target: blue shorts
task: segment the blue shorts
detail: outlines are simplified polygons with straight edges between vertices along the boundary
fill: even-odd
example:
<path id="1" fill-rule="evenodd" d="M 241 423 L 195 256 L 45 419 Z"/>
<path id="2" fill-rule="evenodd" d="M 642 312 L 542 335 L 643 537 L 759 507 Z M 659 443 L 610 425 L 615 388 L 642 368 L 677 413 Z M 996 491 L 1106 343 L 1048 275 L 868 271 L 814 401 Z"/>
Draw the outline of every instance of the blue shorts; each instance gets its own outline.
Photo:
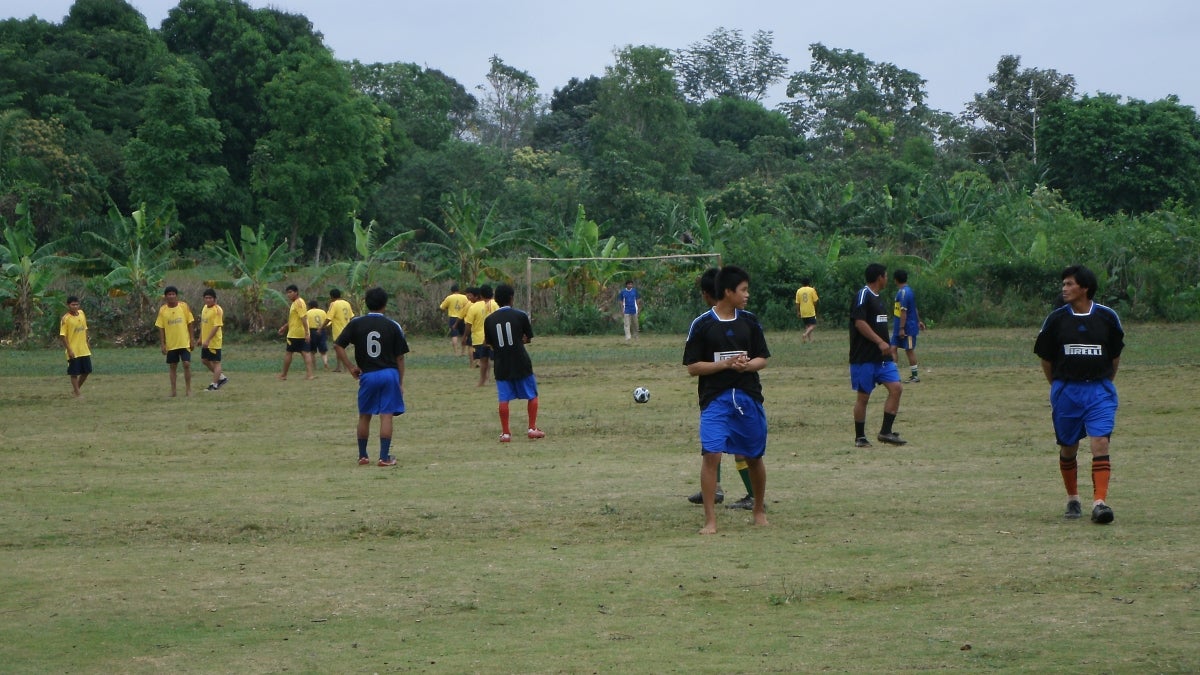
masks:
<path id="1" fill-rule="evenodd" d="M 538 397 L 536 378 L 532 374 L 525 378 L 517 380 L 497 380 L 496 385 L 497 393 L 499 402 L 507 402 L 515 399 L 532 400 Z"/>
<path id="2" fill-rule="evenodd" d="M 82 356 L 68 360 L 67 374 L 70 376 L 75 376 L 91 374 L 93 371 L 91 356 Z"/>
<path id="3" fill-rule="evenodd" d="M 361 373 L 359 380 L 358 401 L 359 413 L 363 415 L 397 414 L 403 414 L 405 410 L 401 386 L 399 371 L 392 368 L 387 368 L 381 370 Z"/>
<path id="4" fill-rule="evenodd" d="M 863 393 L 871 393 L 877 384 L 881 384 L 900 381 L 899 373 L 894 361 L 875 362 L 850 365 L 850 377 L 853 390 Z"/>
<path id="5" fill-rule="evenodd" d="M 490 347 L 485 344 L 480 345 L 475 345 L 473 348 L 473 358 L 477 360 L 486 358 L 489 359 L 492 357 L 492 351 Z"/>
<path id="6" fill-rule="evenodd" d="M 190 364 L 191 354 L 190 350 L 186 348 L 179 348 L 181 349 L 169 350 L 166 354 L 166 364 L 175 364 L 181 361 Z"/>
<path id="7" fill-rule="evenodd" d="M 459 319 L 456 317 L 452 317 L 448 319 L 448 328 L 450 337 L 461 337 L 463 332 L 459 325 Z"/>
<path id="8" fill-rule="evenodd" d="M 892 336 L 890 344 L 901 349 L 908 350 L 915 350 L 917 343 L 917 336 L 910 334 L 905 336 L 901 336 L 897 333 Z"/>
<path id="9" fill-rule="evenodd" d="M 1068 382 L 1056 380 L 1051 384 L 1050 397 L 1053 424 L 1058 446 L 1073 446 L 1086 437 L 1109 437 L 1113 431 L 1118 404 L 1118 396 L 1113 382 L 1107 379 L 1087 382 Z"/>
<path id="10" fill-rule="evenodd" d="M 701 411 L 699 428 L 702 453 L 726 453 L 751 458 L 761 458 L 765 453 L 767 438 L 767 424 L 763 406 L 746 393 L 736 389 L 728 389 L 714 399 Z"/>
<path id="11" fill-rule="evenodd" d="M 327 339 L 326 334 L 324 330 L 314 330 L 310 330 L 310 347 L 309 351 L 317 352 L 324 354 L 328 352 Z"/>

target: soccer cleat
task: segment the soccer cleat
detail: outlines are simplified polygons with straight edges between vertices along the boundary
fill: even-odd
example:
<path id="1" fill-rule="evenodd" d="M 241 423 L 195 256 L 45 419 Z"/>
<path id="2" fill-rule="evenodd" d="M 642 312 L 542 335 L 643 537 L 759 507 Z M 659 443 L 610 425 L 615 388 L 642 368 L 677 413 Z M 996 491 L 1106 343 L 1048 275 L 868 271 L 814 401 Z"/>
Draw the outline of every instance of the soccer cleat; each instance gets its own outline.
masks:
<path id="1" fill-rule="evenodd" d="M 540 439 L 545 437 L 545 433 L 539 429 L 528 429 L 528 439 Z"/>
<path id="2" fill-rule="evenodd" d="M 897 432 L 882 433 L 882 432 L 877 435 L 877 439 L 881 442 L 894 445 L 903 445 L 908 442 L 901 438 Z"/>
<path id="3" fill-rule="evenodd" d="M 1114 514 L 1112 509 L 1104 503 L 1101 503 L 1094 506 L 1091 517 L 1092 522 L 1099 524 L 1107 524 L 1113 522 L 1114 518 Z"/>
<path id="4" fill-rule="evenodd" d="M 358 462 L 359 465 L 368 465 L 371 463 L 369 457 L 368 457 L 362 456 L 364 457 L 359 457 Z"/>
<path id="5" fill-rule="evenodd" d="M 1067 504 L 1065 513 L 1064 514 L 1064 518 L 1069 519 L 1078 519 L 1082 516 L 1081 503 L 1077 500 L 1069 500 Z"/>
<path id="6" fill-rule="evenodd" d="M 866 437 L 859 437 L 855 439 L 855 446 L 860 448 L 873 447 Z"/>
<path id="7" fill-rule="evenodd" d="M 754 498 L 748 494 L 746 496 L 730 504 L 726 505 L 726 508 L 733 509 L 753 510 L 754 504 Z"/>
<path id="8" fill-rule="evenodd" d="M 920 378 L 914 375 L 907 379 L 906 382 L 911 383 L 918 383 L 921 381 Z"/>
<path id="9" fill-rule="evenodd" d="M 219 385 L 218 385 L 214 383 L 213 384 L 209 384 L 205 389 L 205 391 L 216 391 L 219 389 Z"/>
<path id="10" fill-rule="evenodd" d="M 218 381 L 216 385 L 217 388 L 223 387 L 224 385 L 228 383 L 229 379 L 228 377 L 222 374 Z"/>
<path id="11" fill-rule="evenodd" d="M 499 443 L 507 443 L 511 442 L 511 435 L 507 433 L 500 434 Z"/>
<path id="12" fill-rule="evenodd" d="M 702 492 L 698 492 L 688 497 L 688 502 L 695 504 L 703 504 L 703 496 Z M 715 494 L 715 504 L 721 504 L 724 500 L 724 490 L 718 489 Z"/>
<path id="13" fill-rule="evenodd" d="M 378 466 L 383 467 L 389 467 L 394 466 L 398 463 L 395 458 L 389 458 L 381 458 L 378 462 Z"/>

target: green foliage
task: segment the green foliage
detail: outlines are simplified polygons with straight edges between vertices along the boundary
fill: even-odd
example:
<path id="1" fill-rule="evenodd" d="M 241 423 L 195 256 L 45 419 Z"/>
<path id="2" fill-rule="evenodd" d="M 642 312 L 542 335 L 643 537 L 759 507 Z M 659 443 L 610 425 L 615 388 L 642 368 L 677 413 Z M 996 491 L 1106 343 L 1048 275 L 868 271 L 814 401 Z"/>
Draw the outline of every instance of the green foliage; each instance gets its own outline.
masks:
<path id="1" fill-rule="evenodd" d="M 773 35 L 771 31 L 756 30 L 749 45 L 738 29 L 717 28 L 703 40 L 675 53 L 674 62 L 683 93 L 693 102 L 725 97 L 756 101 L 761 100 L 771 86 L 785 76 L 788 59 L 773 51 Z"/>
<path id="2" fill-rule="evenodd" d="M 496 257 L 506 249 L 524 241 L 529 233 L 528 229 L 510 229 L 494 217 L 496 209 L 494 205 L 485 212 L 476 195 L 464 191 L 443 195 L 441 201 L 442 227 L 428 219 L 422 219 L 426 226 L 441 241 L 429 241 L 425 246 L 441 258 L 441 269 L 457 270 L 456 279 L 465 284 L 474 284 L 478 280 L 487 277 L 499 279 L 505 276 L 493 263 Z"/>
<path id="3" fill-rule="evenodd" d="M 157 214 L 150 214 L 145 203 L 126 218 L 114 204 L 109 208 L 109 236 L 90 231 L 86 234 L 90 241 L 99 247 L 97 260 L 108 272 L 103 276 L 106 292 L 126 297 L 132 319 L 131 338 L 134 342 L 145 339 L 153 334 L 153 327 L 147 325 L 151 308 L 160 296 L 164 278 L 177 258 L 173 243 L 179 234 L 166 236 L 166 220 L 161 209 Z"/>
<path id="4" fill-rule="evenodd" d="M 6 226 L 3 232 L 4 240 L 0 247 L 0 305 L 7 306 L 11 309 L 13 331 L 19 341 L 23 342 L 31 337 L 35 323 L 56 296 L 51 291 L 51 284 L 63 268 L 66 260 L 58 256 L 56 250 L 61 242 L 56 241 L 38 245 L 34 232 L 31 212 L 27 203 L 23 201 L 16 209 L 21 218 L 14 226 Z"/>
<path id="5" fill-rule="evenodd" d="M 241 292 L 247 315 L 247 330 L 252 333 L 262 332 L 266 326 L 264 317 L 265 299 L 270 298 L 286 304 L 284 296 L 269 285 L 282 280 L 293 263 L 293 254 L 284 243 L 276 243 L 276 239 L 261 223 L 257 231 L 245 226 L 240 227 L 240 246 L 227 231 L 224 246 L 210 242 L 207 249 L 229 272 L 233 278 L 231 284 Z"/>
<path id="6" fill-rule="evenodd" d="M 346 279 L 349 291 L 349 299 L 353 306 L 363 307 L 366 290 L 378 285 L 381 273 L 390 268 L 400 270 L 409 266 L 401 260 L 404 247 L 416 236 L 417 231 L 413 230 L 395 235 L 380 244 L 378 240 L 375 221 L 371 221 L 365 228 L 360 220 L 356 217 L 351 219 L 357 258 L 352 260 L 336 262 L 325 267 L 311 283 L 315 285 L 333 277 L 342 277 Z"/>
<path id="7" fill-rule="evenodd" d="M 601 242 L 599 225 L 593 220 L 588 219 L 581 204 L 577 211 L 575 222 L 564 238 L 552 240 L 546 243 L 530 242 L 533 247 L 548 258 L 560 258 L 550 263 L 556 272 L 540 285 L 545 288 L 556 288 L 561 300 L 574 305 L 599 305 L 601 296 L 617 277 L 625 272 L 624 263 L 618 259 L 629 256 L 627 244 L 621 243 L 613 235 Z"/>

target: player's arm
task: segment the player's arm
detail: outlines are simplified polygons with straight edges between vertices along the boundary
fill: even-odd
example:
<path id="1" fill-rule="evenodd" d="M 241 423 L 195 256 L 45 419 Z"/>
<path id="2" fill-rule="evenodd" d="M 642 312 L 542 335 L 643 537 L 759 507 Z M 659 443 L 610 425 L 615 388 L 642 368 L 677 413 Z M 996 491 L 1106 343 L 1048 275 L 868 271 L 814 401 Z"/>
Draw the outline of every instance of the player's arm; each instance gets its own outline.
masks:
<path id="1" fill-rule="evenodd" d="M 69 343 L 69 339 L 67 335 L 60 333 L 59 338 L 64 347 L 68 358 L 74 358 L 74 354 L 70 347 Z"/>
<path id="2" fill-rule="evenodd" d="M 862 319 L 856 319 L 854 324 L 859 333 L 869 340 L 875 343 L 881 350 L 885 354 L 890 351 L 890 345 L 887 341 L 882 339 L 877 335 L 872 326 Z"/>
<path id="3" fill-rule="evenodd" d="M 1041 362 L 1043 373 L 1048 383 L 1053 383 L 1053 362 L 1042 358 Z"/>
<path id="4" fill-rule="evenodd" d="M 166 342 L 166 335 L 165 328 L 160 326 L 159 329 L 160 343 L 161 353 L 165 355 L 167 353 Z"/>
<path id="5" fill-rule="evenodd" d="M 1115 380 L 1115 377 L 1119 368 L 1120 361 L 1120 357 L 1117 357 L 1112 360 L 1112 364 L 1113 372 L 1110 381 Z"/>
<path id="6" fill-rule="evenodd" d="M 357 380 L 361 372 L 349 359 L 344 347 L 338 343 L 334 343 L 334 349 L 338 362 Z"/>
<path id="7" fill-rule="evenodd" d="M 399 354 L 396 358 L 397 369 L 399 374 L 401 389 L 403 389 L 404 380 L 405 372 L 405 354 Z"/>

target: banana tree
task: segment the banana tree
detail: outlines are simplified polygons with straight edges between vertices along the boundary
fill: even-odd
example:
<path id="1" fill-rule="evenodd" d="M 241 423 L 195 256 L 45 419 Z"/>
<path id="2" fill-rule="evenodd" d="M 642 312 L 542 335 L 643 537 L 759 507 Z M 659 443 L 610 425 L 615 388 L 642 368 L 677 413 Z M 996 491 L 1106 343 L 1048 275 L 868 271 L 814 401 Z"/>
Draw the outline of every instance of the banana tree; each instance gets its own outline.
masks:
<path id="1" fill-rule="evenodd" d="M 550 260 L 554 274 L 538 286 L 545 288 L 556 288 L 568 300 L 575 303 L 596 303 L 614 280 L 628 272 L 623 258 L 628 257 L 628 243 L 618 243 L 613 235 L 601 241 L 599 225 L 586 217 L 584 208 L 580 204 L 569 238 L 548 243 L 530 242 L 532 246 Z"/>
<path id="2" fill-rule="evenodd" d="M 0 247 L 0 301 L 12 310 L 16 340 L 21 341 L 28 339 L 32 333 L 34 320 L 42 314 L 51 297 L 50 285 L 67 259 L 55 253 L 61 240 L 46 243 L 40 246 L 36 242 L 30 208 L 24 201 L 16 205 L 16 213 L 21 217 L 14 227 L 6 226 L 3 232 L 4 239 Z"/>
<path id="3" fill-rule="evenodd" d="M 488 209 L 486 213 L 473 195 L 464 191 L 458 194 L 443 194 L 440 207 L 444 228 L 425 218 L 421 218 L 428 230 L 440 240 L 428 242 L 424 245 L 439 255 L 449 259 L 458 269 L 458 280 L 464 283 L 474 283 L 484 275 L 496 278 L 504 277 L 502 272 L 490 264 L 490 260 L 504 247 L 525 241 L 531 230 L 527 228 L 505 229 L 503 224 L 493 218 L 495 207 Z"/>
<path id="4" fill-rule="evenodd" d="M 395 235 L 381 244 L 377 242 L 376 230 L 377 222 L 372 221 L 364 227 L 360 219 L 353 217 L 352 222 L 357 259 L 333 263 L 322 270 L 311 283 L 315 285 L 332 276 L 344 276 L 347 280 L 352 303 L 361 308 L 366 290 L 377 285 L 379 273 L 393 263 L 397 269 L 403 269 L 409 265 L 401 259 L 404 246 L 418 234 L 418 230 L 412 230 Z"/>
<path id="5" fill-rule="evenodd" d="M 179 234 L 165 236 L 165 220 L 161 217 L 149 217 L 145 203 L 126 218 L 114 204 L 109 210 L 110 236 L 106 237 L 94 231 L 84 233 L 100 247 L 99 262 L 109 270 L 102 279 L 112 296 L 127 295 L 133 310 L 133 318 L 136 329 L 143 332 L 151 309 L 159 297 L 164 278 L 177 259 L 173 246 Z"/>
<path id="6" fill-rule="evenodd" d="M 230 233 L 225 232 L 225 245 L 213 244 L 208 247 L 235 279 L 228 284 L 239 290 L 243 298 L 247 313 L 247 327 L 250 332 L 260 332 L 265 328 L 264 303 L 267 296 L 286 304 L 283 294 L 270 287 L 271 283 L 282 280 L 293 263 L 294 254 L 285 243 L 277 243 L 261 223 L 257 231 L 245 226 L 241 226 L 240 245 L 234 241 Z M 219 282 L 208 281 L 209 285 L 220 286 Z"/>

